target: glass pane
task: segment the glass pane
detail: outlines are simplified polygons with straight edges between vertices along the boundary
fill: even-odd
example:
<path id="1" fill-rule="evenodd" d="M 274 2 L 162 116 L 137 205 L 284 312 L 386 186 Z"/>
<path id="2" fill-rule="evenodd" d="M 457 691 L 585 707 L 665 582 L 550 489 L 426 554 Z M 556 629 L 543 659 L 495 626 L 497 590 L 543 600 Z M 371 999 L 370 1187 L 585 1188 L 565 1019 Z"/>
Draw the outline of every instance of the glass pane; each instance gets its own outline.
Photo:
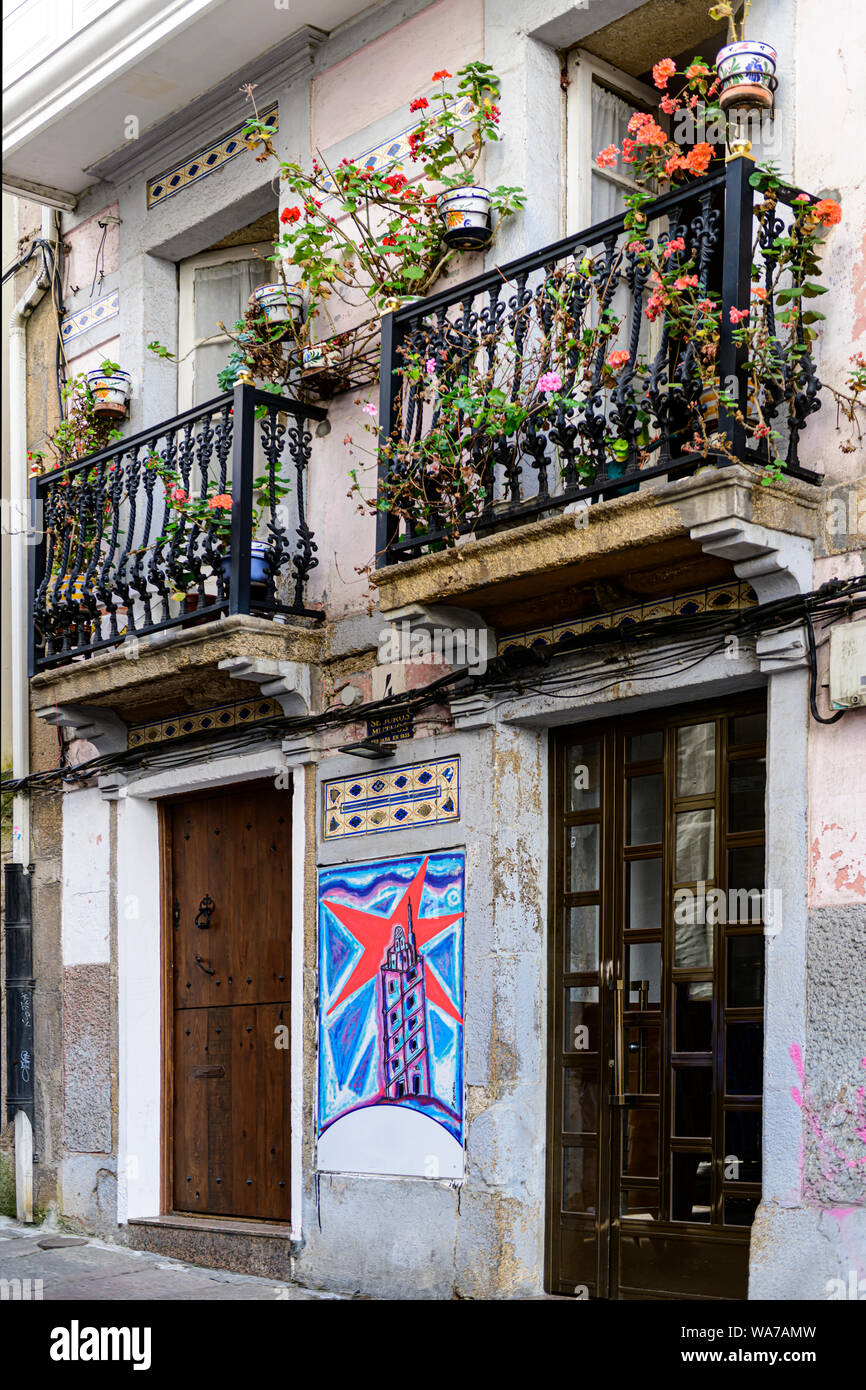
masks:
<path id="1" fill-rule="evenodd" d="M 727 1111 L 725 1118 L 724 1176 L 726 1181 L 760 1182 L 762 1175 L 762 1116 L 760 1111 Z"/>
<path id="2" fill-rule="evenodd" d="M 713 1002 L 708 995 L 708 983 L 683 982 L 675 985 L 675 1052 L 711 1052 L 712 1043 Z"/>
<path id="3" fill-rule="evenodd" d="M 678 1137 L 709 1138 L 711 1134 L 712 1100 L 712 1067 L 674 1068 L 675 1081 L 674 1135 Z"/>
<path id="4" fill-rule="evenodd" d="M 723 1202 L 724 1216 L 724 1225 L 729 1226 L 743 1226 L 750 1227 L 753 1223 L 759 1200 L 758 1198 L 730 1197 L 725 1197 Z"/>
<path id="5" fill-rule="evenodd" d="M 727 944 L 727 1007 L 761 1007 L 763 1000 L 764 963 L 764 935 L 729 936 Z"/>
<path id="6" fill-rule="evenodd" d="M 713 962 L 713 949 L 714 927 L 704 919 L 707 915 L 705 894 L 694 894 L 690 890 L 680 889 L 674 894 L 674 964 L 676 968 L 693 969 L 711 969 Z M 703 997 L 709 997 L 711 990 L 709 986 Z"/>
<path id="7" fill-rule="evenodd" d="M 764 825 L 764 803 L 766 772 L 766 761 L 762 758 L 734 761 L 729 764 L 729 829 L 732 833 L 751 830 L 761 830 Z"/>
<path id="8" fill-rule="evenodd" d="M 627 923 L 629 929 L 648 929 L 661 928 L 662 859 L 658 858 L 629 861 L 626 866 Z"/>
<path id="9" fill-rule="evenodd" d="M 727 1024 L 726 1072 L 726 1091 L 727 1095 L 758 1096 L 762 1094 L 763 1051 L 763 1025 L 759 1022 L 732 1022 Z"/>
<path id="10" fill-rule="evenodd" d="M 754 744 L 764 744 L 766 739 L 766 712 L 752 714 L 733 717 L 729 720 L 729 741 L 732 747 Z"/>
<path id="11" fill-rule="evenodd" d="M 570 972 L 591 972 L 598 969 L 598 950 L 599 910 L 598 904 L 591 906 L 578 906 L 567 909 L 565 971 Z"/>
<path id="12" fill-rule="evenodd" d="M 596 1200 L 597 1151 L 591 1148 L 569 1147 L 563 1150 L 563 1179 L 562 1210 L 569 1212 L 587 1212 L 594 1213 Z"/>
<path id="13" fill-rule="evenodd" d="M 597 1052 L 599 1045 L 599 1021 L 598 986 L 574 986 L 565 989 L 564 1036 L 563 1048 L 567 1052 Z"/>
<path id="14" fill-rule="evenodd" d="M 632 844 L 660 843 L 662 836 L 663 810 L 663 778 L 661 774 L 651 774 L 644 776 L 631 778 L 628 783 L 628 828 L 627 843 Z"/>
<path id="15" fill-rule="evenodd" d="M 626 1189 L 621 1191 L 620 1199 L 621 1218 L 634 1221 L 643 1220 L 659 1220 L 659 1205 L 656 1193 L 652 1191 Z"/>
<path id="16" fill-rule="evenodd" d="M 567 768 L 568 810 L 573 811 L 592 809 L 600 805 L 601 754 L 599 741 L 595 740 L 575 745 L 567 750 Z"/>
<path id="17" fill-rule="evenodd" d="M 566 890 L 572 892 L 589 892 L 597 890 L 599 885 L 600 839 L 600 828 L 598 824 L 574 825 L 566 828 L 568 846 Z"/>
<path id="18" fill-rule="evenodd" d="M 659 1044 L 660 1030 L 658 1025 L 653 1024 L 642 1026 L 625 1028 L 625 1069 L 627 1093 L 634 1095 L 657 1095 L 659 1091 Z"/>
<path id="19" fill-rule="evenodd" d="M 622 1176 L 639 1177 L 658 1177 L 658 1146 L 659 1124 L 657 1109 L 647 1110 L 630 1109 L 623 1112 Z"/>
<path id="20" fill-rule="evenodd" d="M 583 1071 L 567 1069 L 564 1072 L 564 1128 L 566 1132 L 580 1133 L 584 1132 L 595 1133 L 598 1127 L 598 1080 Z"/>
<path id="21" fill-rule="evenodd" d="M 688 796 L 712 793 L 715 787 L 715 744 L 716 727 L 714 723 L 681 727 L 677 733 L 676 792 L 678 796 Z"/>
<path id="22" fill-rule="evenodd" d="M 659 1008 L 661 1000 L 661 943 L 635 943 L 628 945 L 626 953 L 626 995 L 624 1003 L 626 1009 L 638 1009 Z"/>
<path id="23" fill-rule="evenodd" d="M 710 1186 L 712 1166 L 709 1155 L 686 1153 L 675 1153 L 671 1155 L 672 1169 L 672 1217 L 673 1221 L 709 1222 L 711 1213 L 710 1200 L 711 1191 Z"/>
<path id="24" fill-rule="evenodd" d="M 654 732 L 636 734 L 628 737 L 627 742 L 626 757 L 628 762 L 641 762 L 660 759 L 663 754 L 663 731 L 652 731 Z"/>
<path id="25" fill-rule="evenodd" d="M 676 817 L 676 840 L 675 881 L 680 882 L 692 882 L 705 881 L 713 877 L 714 855 L 714 830 L 715 814 L 712 808 L 678 813 Z"/>
<path id="26" fill-rule="evenodd" d="M 765 851 L 763 846 L 752 846 L 731 850 L 728 855 L 728 887 L 733 890 L 762 891 L 765 883 L 764 872 Z"/>

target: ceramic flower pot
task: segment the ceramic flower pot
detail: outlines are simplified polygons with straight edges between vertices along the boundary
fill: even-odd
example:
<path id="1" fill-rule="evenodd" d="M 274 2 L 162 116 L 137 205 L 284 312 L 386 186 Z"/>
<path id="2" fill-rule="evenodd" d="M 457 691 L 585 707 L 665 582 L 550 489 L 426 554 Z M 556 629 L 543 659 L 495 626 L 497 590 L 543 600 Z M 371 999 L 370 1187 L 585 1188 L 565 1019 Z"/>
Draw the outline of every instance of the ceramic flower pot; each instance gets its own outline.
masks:
<path id="1" fill-rule="evenodd" d="M 731 107 L 772 109 L 777 81 L 775 74 L 777 51 L 768 44 L 753 40 L 744 40 L 726 46 L 718 53 L 716 64 L 720 87 L 719 101 L 723 111 Z"/>
<path id="2" fill-rule="evenodd" d="M 100 418 L 126 418 L 132 389 L 132 382 L 130 374 L 121 370 L 108 374 L 99 369 L 86 373 L 86 382 L 94 401 L 94 413 Z"/>
<path id="3" fill-rule="evenodd" d="M 341 356 L 339 348 L 330 347 L 326 344 L 318 344 L 302 349 L 302 375 L 312 375 L 329 368 L 339 367 L 341 360 Z"/>
<path id="4" fill-rule="evenodd" d="M 303 293 L 298 289 L 286 288 L 281 285 L 263 285 L 254 290 L 248 302 L 261 311 L 269 327 L 278 330 L 271 335 L 274 340 L 280 341 L 291 335 L 293 325 L 298 325 L 303 321 L 304 307 Z"/>
<path id="5" fill-rule="evenodd" d="M 489 242 L 491 234 L 491 201 L 489 191 L 481 186 L 471 185 L 449 189 L 439 194 L 436 201 L 436 209 L 444 224 L 443 239 L 448 246 L 461 250 L 477 250 Z"/>
<path id="6" fill-rule="evenodd" d="M 264 588 L 267 584 L 269 573 L 269 552 L 267 543 L 256 541 L 252 541 L 251 554 L 250 576 L 252 585 L 260 585 Z M 220 565 L 225 583 L 229 583 L 230 576 L 231 556 L 230 551 L 226 551 L 221 560 Z"/>

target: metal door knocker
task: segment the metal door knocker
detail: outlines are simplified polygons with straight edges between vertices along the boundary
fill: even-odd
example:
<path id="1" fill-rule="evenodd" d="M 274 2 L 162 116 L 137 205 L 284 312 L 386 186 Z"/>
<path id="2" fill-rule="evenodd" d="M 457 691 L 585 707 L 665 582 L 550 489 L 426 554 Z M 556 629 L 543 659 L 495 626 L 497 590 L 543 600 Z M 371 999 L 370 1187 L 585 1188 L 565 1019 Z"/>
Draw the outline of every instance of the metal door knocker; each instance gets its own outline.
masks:
<path id="1" fill-rule="evenodd" d="M 208 929 L 210 925 L 210 919 L 215 909 L 215 904 L 208 894 L 205 894 L 199 906 L 199 910 L 195 918 L 195 925 L 202 930 Z"/>

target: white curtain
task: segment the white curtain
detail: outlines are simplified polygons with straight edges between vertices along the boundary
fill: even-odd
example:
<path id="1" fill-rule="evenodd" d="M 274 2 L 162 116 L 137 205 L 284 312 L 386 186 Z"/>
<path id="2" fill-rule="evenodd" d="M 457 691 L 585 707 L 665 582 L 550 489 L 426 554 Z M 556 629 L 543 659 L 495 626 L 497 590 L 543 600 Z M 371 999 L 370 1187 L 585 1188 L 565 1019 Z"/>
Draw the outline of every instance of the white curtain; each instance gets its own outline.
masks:
<path id="1" fill-rule="evenodd" d="M 617 214 L 623 208 L 622 195 L 617 185 L 595 166 L 594 161 L 599 151 L 613 144 L 621 147 L 634 107 L 598 83 L 593 81 L 591 90 L 592 170 L 591 222 L 595 224 Z M 619 175 L 628 176 L 631 168 L 620 160 L 614 169 Z"/>
<path id="2" fill-rule="evenodd" d="M 194 273 L 194 335 L 197 345 L 194 351 L 194 404 L 199 404 L 218 394 L 217 374 L 225 366 L 230 350 L 229 342 L 218 327 L 221 321 L 229 330 L 242 318 L 250 295 L 255 288 L 271 280 L 272 266 L 265 260 L 249 258 L 213 266 L 197 268 Z M 214 338 L 216 342 L 202 342 Z"/>

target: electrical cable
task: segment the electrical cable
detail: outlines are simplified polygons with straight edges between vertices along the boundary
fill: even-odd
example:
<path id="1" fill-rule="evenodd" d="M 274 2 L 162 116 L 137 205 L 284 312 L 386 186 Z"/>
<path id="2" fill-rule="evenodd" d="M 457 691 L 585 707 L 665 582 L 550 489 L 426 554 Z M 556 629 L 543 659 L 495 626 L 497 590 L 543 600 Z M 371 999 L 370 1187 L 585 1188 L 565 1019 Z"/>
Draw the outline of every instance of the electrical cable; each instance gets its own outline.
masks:
<path id="1" fill-rule="evenodd" d="M 820 724 L 828 725 L 836 723 L 847 712 L 846 708 L 839 709 L 831 717 L 821 715 L 817 708 L 817 652 L 811 615 L 807 612 L 805 619 L 809 656 L 810 678 L 809 696 L 810 708 L 813 719 Z"/>
<path id="2" fill-rule="evenodd" d="M 766 605 L 734 612 L 692 615 L 678 620 L 663 617 L 612 636 L 610 632 L 590 633 L 541 652 L 514 648 L 524 669 L 507 653 L 494 659 L 484 673 L 475 674 L 463 666 L 416 690 L 350 709 L 342 707 L 303 717 L 275 716 L 213 742 L 212 734 L 198 733 L 173 741 L 171 748 L 157 753 L 152 747 L 105 754 L 80 765 L 51 768 L 2 784 L 2 791 L 48 789 L 57 782 L 76 783 L 106 772 L 141 771 L 182 765 L 202 751 L 219 757 L 258 744 L 271 742 L 276 736 L 302 733 L 328 727 L 350 725 L 397 708 L 413 716 L 439 703 L 446 690 L 455 686 L 458 698 L 480 690 L 489 696 L 503 695 L 488 708 L 511 703 L 528 693 L 556 699 L 578 699 L 585 700 L 622 684 L 626 678 L 631 684 L 687 671 L 728 648 L 729 638 L 739 632 L 744 639 L 765 630 L 783 632 L 799 628 L 805 622 L 812 652 L 815 620 L 829 622 L 866 606 L 866 577 L 846 580 L 831 580 L 810 594 L 790 596 Z M 603 657 L 570 675 L 569 690 L 558 691 L 538 684 L 538 668 L 549 669 L 553 662 L 616 645 L 621 655 Z M 813 685 L 809 706 L 820 722 L 834 722 L 845 710 L 828 720 L 816 714 Z M 606 679 L 587 688 L 587 681 L 597 681 L 612 664 L 619 668 Z M 653 639 L 666 636 L 674 638 L 659 648 L 644 645 Z M 632 661 L 626 674 L 621 670 L 623 647 Z"/>

